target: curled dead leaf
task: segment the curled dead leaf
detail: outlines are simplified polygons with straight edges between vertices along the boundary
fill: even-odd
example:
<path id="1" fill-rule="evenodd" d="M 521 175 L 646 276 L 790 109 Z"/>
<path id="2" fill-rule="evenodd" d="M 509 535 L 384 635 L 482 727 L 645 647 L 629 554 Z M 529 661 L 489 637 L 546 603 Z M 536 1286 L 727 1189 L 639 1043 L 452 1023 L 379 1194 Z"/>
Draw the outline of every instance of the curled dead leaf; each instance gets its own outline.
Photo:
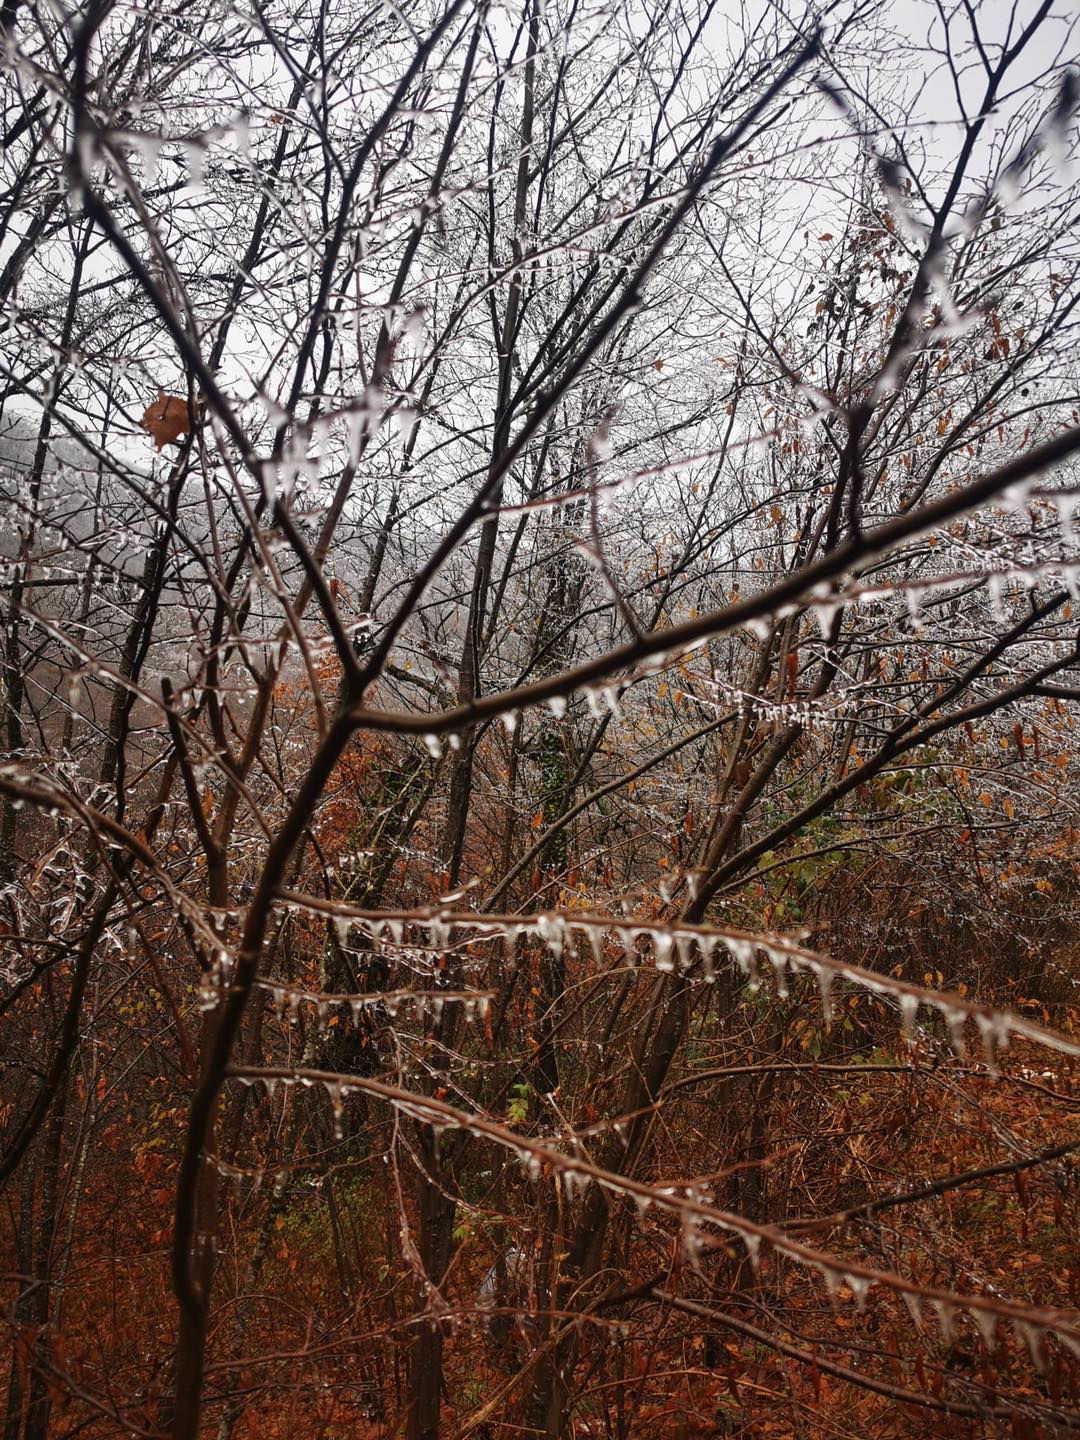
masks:
<path id="1" fill-rule="evenodd" d="M 155 441 L 156 449 L 160 451 L 166 443 L 174 442 L 191 429 L 192 416 L 191 407 L 186 399 L 159 391 L 157 400 L 146 409 L 140 422 L 142 428 L 148 432 Z"/>

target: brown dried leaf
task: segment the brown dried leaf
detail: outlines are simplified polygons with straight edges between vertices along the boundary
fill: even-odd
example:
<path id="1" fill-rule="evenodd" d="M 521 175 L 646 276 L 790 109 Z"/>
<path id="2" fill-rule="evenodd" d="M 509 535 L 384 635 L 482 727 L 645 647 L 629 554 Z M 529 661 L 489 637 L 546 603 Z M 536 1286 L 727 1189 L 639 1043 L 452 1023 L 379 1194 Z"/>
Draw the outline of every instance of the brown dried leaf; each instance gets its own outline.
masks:
<path id="1" fill-rule="evenodd" d="M 174 442 L 191 429 L 191 412 L 187 400 L 180 397 L 165 394 L 159 390 L 158 399 L 147 408 L 141 420 L 141 425 L 153 438 L 159 451 L 169 442 Z"/>

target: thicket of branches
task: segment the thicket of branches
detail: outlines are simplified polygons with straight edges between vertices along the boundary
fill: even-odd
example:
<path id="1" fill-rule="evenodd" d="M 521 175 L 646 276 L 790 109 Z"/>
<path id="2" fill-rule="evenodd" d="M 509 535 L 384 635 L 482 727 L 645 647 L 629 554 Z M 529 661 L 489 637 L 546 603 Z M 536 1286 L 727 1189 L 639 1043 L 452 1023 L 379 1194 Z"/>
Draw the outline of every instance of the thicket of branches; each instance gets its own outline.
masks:
<path id="1" fill-rule="evenodd" d="M 737 8 L 712 0 L 206 4 L 4 0 L 0 299 L 0 598 L 4 619 L 0 804 L 0 1098 L 7 1440 L 68 1436 L 324 1436 L 1059 1435 L 1080 1429 L 1077 1107 L 1077 492 L 1080 253 L 1075 13 L 1068 3 L 896 6 L 876 0 Z"/>

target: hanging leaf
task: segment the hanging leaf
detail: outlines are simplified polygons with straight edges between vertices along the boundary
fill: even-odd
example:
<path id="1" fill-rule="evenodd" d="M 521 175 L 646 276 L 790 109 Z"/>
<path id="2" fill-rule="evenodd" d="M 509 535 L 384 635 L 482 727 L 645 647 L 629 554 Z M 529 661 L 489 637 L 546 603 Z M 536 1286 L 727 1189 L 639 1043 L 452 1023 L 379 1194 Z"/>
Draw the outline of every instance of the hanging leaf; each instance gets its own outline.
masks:
<path id="1" fill-rule="evenodd" d="M 153 438 L 158 452 L 168 443 L 176 441 L 190 430 L 192 417 L 191 408 L 186 399 L 159 391 L 157 400 L 148 407 L 141 419 L 141 425 Z"/>

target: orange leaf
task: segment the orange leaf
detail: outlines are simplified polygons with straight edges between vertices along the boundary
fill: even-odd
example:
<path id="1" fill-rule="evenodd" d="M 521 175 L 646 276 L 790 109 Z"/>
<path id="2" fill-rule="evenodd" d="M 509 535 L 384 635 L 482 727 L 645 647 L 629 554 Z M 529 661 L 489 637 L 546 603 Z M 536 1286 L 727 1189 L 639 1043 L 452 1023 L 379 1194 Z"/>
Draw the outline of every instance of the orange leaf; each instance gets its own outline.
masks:
<path id="1" fill-rule="evenodd" d="M 191 429 L 191 410 L 187 401 L 180 397 L 165 394 L 159 390 L 158 399 L 146 409 L 140 423 L 156 442 L 156 448 L 160 451 L 166 443 L 175 441 Z"/>

